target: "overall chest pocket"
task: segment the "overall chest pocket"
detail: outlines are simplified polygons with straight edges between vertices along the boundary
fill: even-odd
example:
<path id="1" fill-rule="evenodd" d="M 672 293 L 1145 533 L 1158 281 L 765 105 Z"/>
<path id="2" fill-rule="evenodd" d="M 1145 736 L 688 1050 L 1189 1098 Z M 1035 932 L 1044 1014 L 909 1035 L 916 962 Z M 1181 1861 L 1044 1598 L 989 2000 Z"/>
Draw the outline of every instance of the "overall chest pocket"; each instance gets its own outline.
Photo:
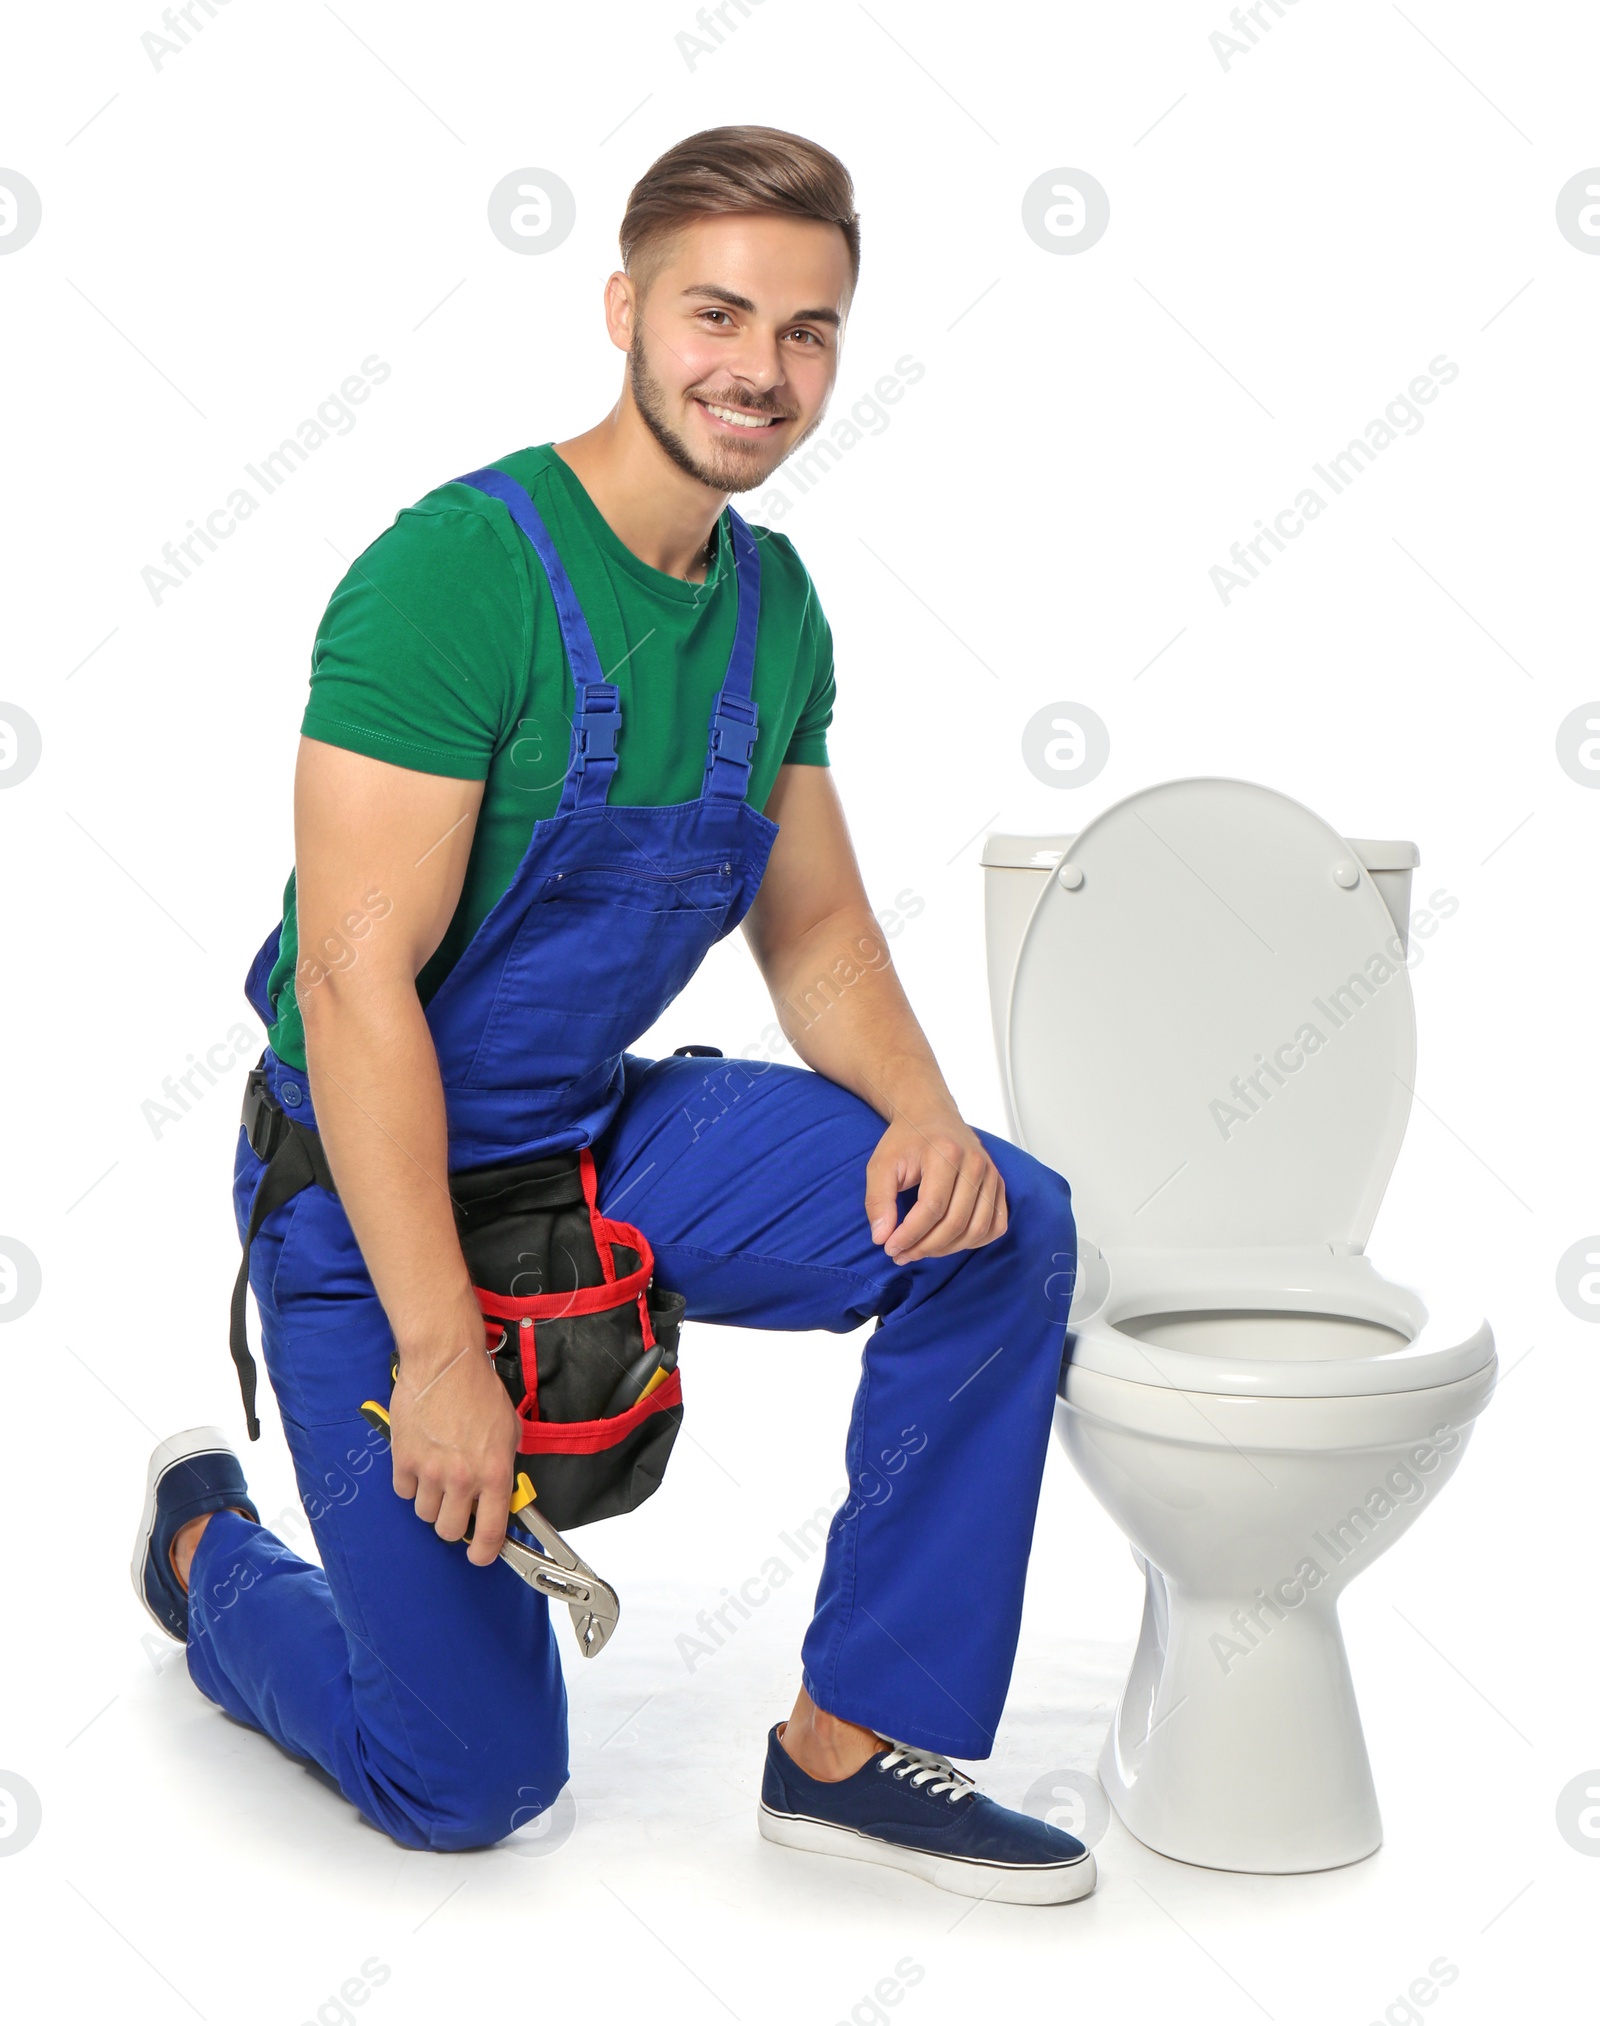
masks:
<path id="1" fill-rule="evenodd" d="M 732 860 L 720 860 L 679 871 L 657 871 L 637 863 L 580 867 L 543 879 L 516 923 L 507 925 L 505 951 L 493 969 L 493 994 L 468 1081 L 473 1088 L 568 1088 L 636 1042 L 681 991 L 712 944 L 727 932 L 739 883 Z"/>

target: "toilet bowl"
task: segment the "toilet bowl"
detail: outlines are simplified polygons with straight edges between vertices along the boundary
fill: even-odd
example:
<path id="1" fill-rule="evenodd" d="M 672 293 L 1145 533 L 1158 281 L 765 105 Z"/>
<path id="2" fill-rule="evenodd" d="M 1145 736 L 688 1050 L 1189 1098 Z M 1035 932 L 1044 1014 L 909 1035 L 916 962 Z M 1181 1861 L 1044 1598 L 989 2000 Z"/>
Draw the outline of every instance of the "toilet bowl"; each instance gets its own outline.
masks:
<path id="1" fill-rule="evenodd" d="M 1071 837 L 990 837 L 984 855 L 991 998 L 1011 1135 L 1072 1182 L 1080 1246 L 1056 1429 L 1081 1476 L 1127 1536 L 1146 1583 L 1143 1625 L 1099 1770 L 1119 1818 L 1145 1844 L 1180 1861 L 1246 1872 L 1314 1871 L 1360 1860 L 1381 1844 L 1381 1820 L 1337 1613 L 1341 1590 L 1414 1523 L 1455 1472 L 1496 1377 L 1492 1333 L 1466 1296 L 1381 1276 L 1363 1250 L 1404 1134 L 1414 1073 L 1415 1019 L 1406 963 L 1413 845 L 1343 839 L 1304 806 L 1254 783 L 1190 779 L 1141 790 Z"/>

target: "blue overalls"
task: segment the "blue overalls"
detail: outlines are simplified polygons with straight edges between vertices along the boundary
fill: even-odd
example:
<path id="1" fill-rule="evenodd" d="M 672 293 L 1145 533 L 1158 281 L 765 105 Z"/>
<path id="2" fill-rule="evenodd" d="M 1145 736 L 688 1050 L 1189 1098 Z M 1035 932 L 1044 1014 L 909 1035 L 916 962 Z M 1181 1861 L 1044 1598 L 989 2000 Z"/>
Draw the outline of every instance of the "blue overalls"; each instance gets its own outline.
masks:
<path id="1" fill-rule="evenodd" d="M 789 1331 L 850 1331 L 871 1320 L 845 1449 L 850 1491 L 833 1519 L 801 1668 L 819 1707 L 898 1740 L 969 1759 L 988 1756 L 1010 1676 L 1076 1263 L 1067 1182 L 1003 1138 L 979 1134 L 1006 1181 L 1010 1228 L 990 1246 L 897 1266 L 871 1238 L 863 1205 L 866 1167 L 885 1122 L 856 1095 L 811 1071 L 754 1060 L 640 1056 L 629 1051 L 754 900 L 778 826 L 745 801 L 758 717 L 751 691 L 759 606 L 760 553 L 746 523 L 730 510 L 739 602 L 734 648 L 713 713 L 701 797 L 672 807 L 609 807 L 620 707 L 547 529 L 525 490 L 491 467 L 463 480 L 503 501 L 549 575 L 576 695 L 570 763 L 557 813 L 537 823 L 516 874 L 426 1008 L 446 1097 L 451 1171 L 591 1145 L 604 1207 L 640 1226 L 654 1244 L 659 1282 L 687 1297 L 687 1319 Z M 250 1253 L 263 1350 L 323 1567 L 307 1563 L 264 1527 L 223 1511 L 205 1528 L 191 1568 L 188 1669 L 207 1697 L 331 1776 L 363 1815 L 406 1847 L 446 1850 L 490 1845 L 552 1805 L 567 1778 L 565 1689 L 548 1604 L 502 1563 L 477 1568 L 394 1495 L 387 1451 L 359 1414 L 362 1399 L 388 1397 L 392 1335 L 340 1201 L 312 1185 L 267 1216 Z M 292 1118 L 315 1125 L 305 1075 L 266 1051 L 272 1095 Z M 241 1130 L 233 1193 L 241 1237 L 264 1165 Z M 253 965 L 247 989 L 263 1019 L 276 930 Z M 683 1345 L 688 1412 L 694 1395 L 692 1332 Z"/>

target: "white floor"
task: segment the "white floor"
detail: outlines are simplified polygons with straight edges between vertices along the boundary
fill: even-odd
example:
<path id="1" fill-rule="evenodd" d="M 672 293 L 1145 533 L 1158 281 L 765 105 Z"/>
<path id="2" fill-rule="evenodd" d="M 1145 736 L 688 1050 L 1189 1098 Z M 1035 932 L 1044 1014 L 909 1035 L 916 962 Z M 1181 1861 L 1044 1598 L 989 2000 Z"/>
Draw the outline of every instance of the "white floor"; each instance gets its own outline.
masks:
<path id="1" fill-rule="evenodd" d="M 138 1486 L 125 1409 L 104 1398 L 118 1440 L 103 1557 L 81 1533 L 13 1576 L 6 1606 L 24 1722 L 7 1755 L 43 1797 L 43 1822 L 25 1862 L 4 1867 L 7 1984 L 57 1993 L 65 1976 L 82 1997 L 49 2016 L 89 2017 L 92 1993 L 114 1995 L 119 2022 L 224 2021 L 233 2026 L 482 2017 L 496 2004 L 568 2020 L 644 2017 L 773 2022 L 963 2021 L 988 2016 L 1401 2024 L 1421 2015 L 1413 1984 L 1446 2021 L 1501 2020 L 1524 2008 L 1541 1984 L 1577 1979 L 1595 1874 L 1555 1836 L 1551 1803 L 1573 1770 L 1551 1746 L 1548 1631 L 1495 1546 L 1504 1518 L 1494 1416 L 1486 1417 L 1449 1498 L 1346 1596 L 1346 1621 L 1387 1828 L 1383 1850 L 1334 1874 L 1271 1879 L 1206 1872 L 1154 1856 L 1113 1821 L 1098 1847 L 1102 1883 L 1088 1902 L 1039 1910 L 964 1901 L 888 1871 L 775 1850 L 757 1838 L 754 1817 L 765 1730 L 788 1706 L 816 1571 L 782 1542 L 823 1498 L 856 1367 L 853 1341 L 692 1331 L 691 1422 L 666 1487 L 640 1514 L 584 1533 L 585 1551 L 622 1589 L 625 1615 L 612 1647 L 594 1663 L 569 1662 L 574 1739 L 569 1807 L 490 1852 L 440 1857 L 401 1851 L 360 1821 L 341 1797 L 200 1698 L 176 1649 L 153 1637 L 127 1586 L 123 1557 Z M 1124 1544 L 1052 1450 L 1012 1699 L 984 1784 L 1013 1804 L 1050 1771 L 1092 1770 L 1136 1629 L 1139 1584 Z M 776 1552 L 795 1572 L 721 1647 L 687 1666 L 679 1635 Z M 817 1375 L 814 1396 L 762 1454 L 737 1437 L 751 1397 L 776 1394 L 773 1348 Z M 273 1424 L 248 1464 L 265 1512 L 289 1500 L 287 1460 Z"/>

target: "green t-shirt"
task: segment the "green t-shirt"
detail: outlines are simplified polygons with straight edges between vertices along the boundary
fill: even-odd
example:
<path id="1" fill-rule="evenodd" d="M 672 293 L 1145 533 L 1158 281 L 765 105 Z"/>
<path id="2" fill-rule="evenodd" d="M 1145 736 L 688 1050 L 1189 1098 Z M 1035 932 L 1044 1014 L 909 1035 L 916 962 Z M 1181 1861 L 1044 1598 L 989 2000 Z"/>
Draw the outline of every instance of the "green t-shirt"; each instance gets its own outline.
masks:
<path id="1" fill-rule="evenodd" d="M 425 1004 L 516 872 L 536 821 L 556 811 L 566 769 L 575 696 L 548 579 L 531 545 L 499 501 L 452 481 L 407 509 L 356 559 L 330 598 L 315 640 L 303 735 L 405 768 L 486 783 L 460 901 L 445 938 L 417 980 Z M 495 460 L 496 467 L 525 486 L 546 523 L 587 620 L 601 669 L 618 687 L 621 723 L 611 806 L 661 806 L 694 799 L 701 791 L 711 709 L 732 649 L 737 599 L 728 513 L 718 520 L 716 556 L 703 584 L 688 583 L 643 563 L 613 532 L 569 466 L 545 443 Z M 753 687 L 760 717 L 747 800 L 763 809 L 782 763 L 825 765 L 835 691 L 831 634 L 808 574 L 785 535 L 753 526 L 761 557 L 761 609 Z M 297 928 L 292 872 L 285 890 L 281 952 L 267 986 L 275 1014 L 268 1041 L 280 1058 L 304 1069 L 304 1034 L 295 996 Z"/>

